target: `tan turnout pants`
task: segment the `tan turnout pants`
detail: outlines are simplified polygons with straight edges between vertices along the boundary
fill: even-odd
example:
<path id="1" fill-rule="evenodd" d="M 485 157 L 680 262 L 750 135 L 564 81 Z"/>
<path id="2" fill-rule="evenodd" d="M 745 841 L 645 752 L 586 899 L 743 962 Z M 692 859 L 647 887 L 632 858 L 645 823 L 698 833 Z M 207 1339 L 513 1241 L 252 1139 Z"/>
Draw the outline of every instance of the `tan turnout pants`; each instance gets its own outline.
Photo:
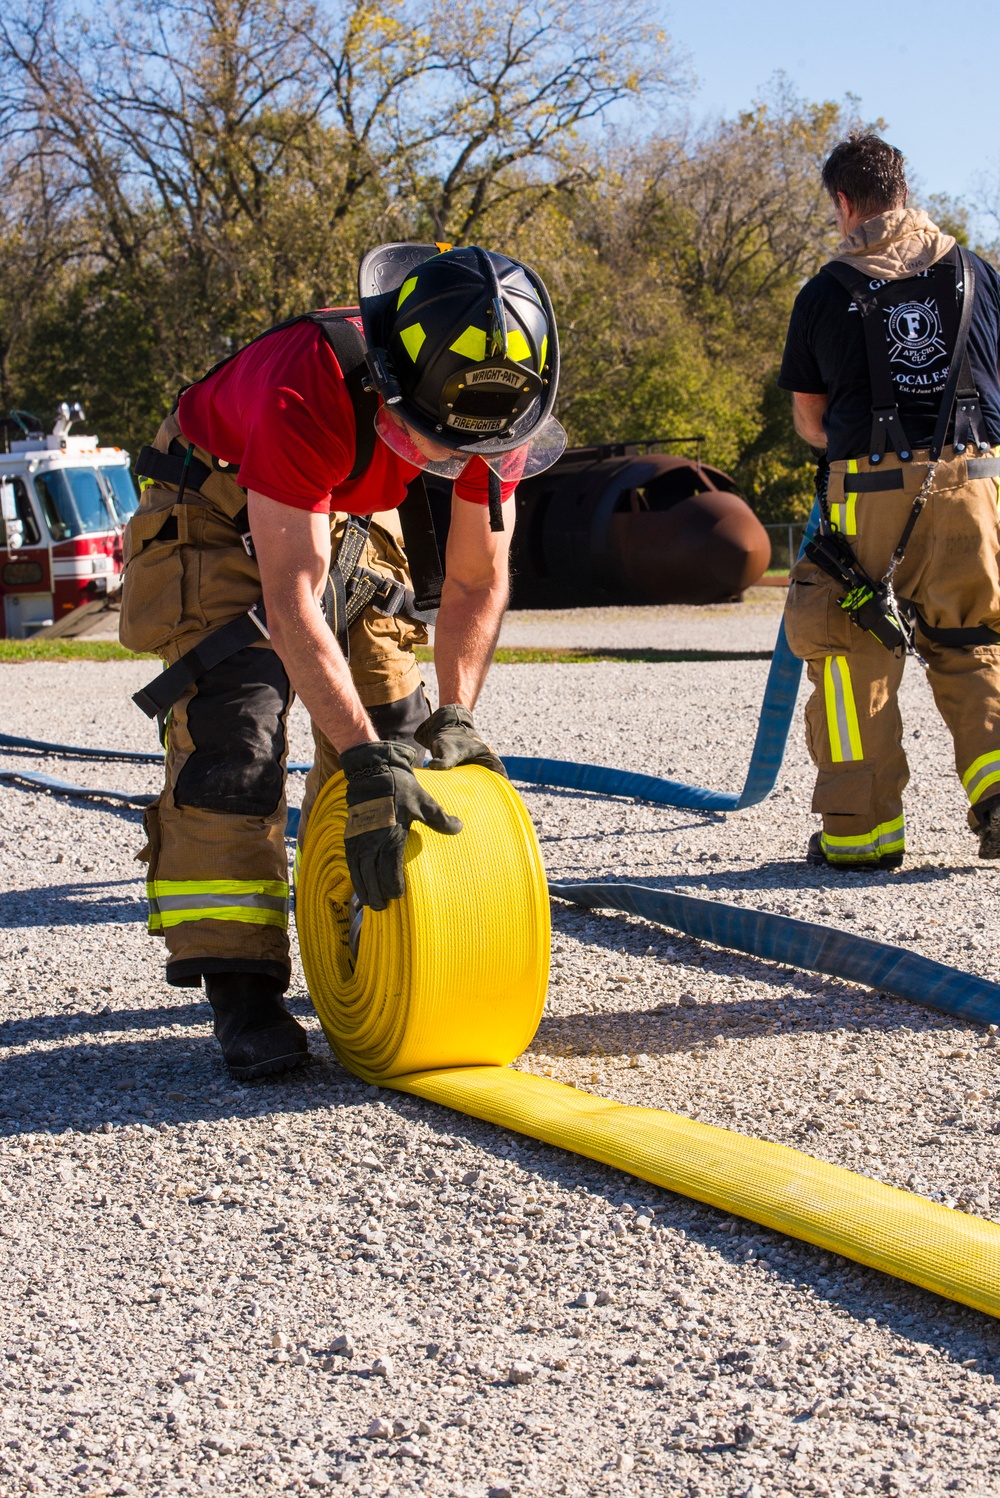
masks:
<path id="1" fill-rule="evenodd" d="M 165 939 L 168 983 L 197 987 L 205 973 L 240 971 L 270 975 L 287 985 L 290 971 L 288 938 L 289 882 L 285 842 L 287 722 L 294 695 L 279 657 L 262 638 L 202 675 L 171 709 L 166 722 L 165 788 L 144 816 L 147 844 L 137 857 L 148 865 L 149 930 Z M 198 490 L 189 487 L 179 505 L 176 488 L 147 482 L 126 535 L 121 640 L 129 649 L 155 652 L 170 664 L 221 626 L 241 616 L 261 598 L 259 572 L 233 523 L 247 500 L 232 476 L 214 470 Z M 388 617 L 368 608 L 350 629 L 350 667 L 358 693 L 382 738 L 408 739 L 429 712 L 413 647 L 427 641 L 426 626 L 401 616 Z M 362 564 L 411 587 L 397 512 L 386 511 L 373 522 Z M 314 724 L 315 760 L 306 783 L 299 838 L 319 790 L 340 765 L 335 750 Z M 173 415 L 159 430 L 154 446 L 163 453 L 182 435 Z M 330 516 L 334 554 L 342 536 L 346 515 Z M 211 456 L 196 447 L 194 456 L 210 467 Z"/>
<path id="2" fill-rule="evenodd" d="M 897 693 L 905 662 L 856 626 L 837 604 L 844 590 L 825 573 L 804 559 L 794 566 L 785 617 L 789 646 L 806 663 L 813 691 L 806 708 L 806 742 L 818 772 L 812 806 L 823 817 L 822 848 L 829 861 L 872 861 L 906 847 L 902 795 L 908 776 Z M 924 621 L 935 629 L 1000 628 L 1000 588 L 997 478 L 969 478 L 965 457 L 940 461 L 927 504 L 917 521 L 895 577 L 896 597 L 913 601 Z M 936 704 L 954 739 L 956 767 L 970 801 L 969 825 L 976 828 L 983 803 L 1000 793 L 1000 645 L 945 645 L 932 640 L 918 628 L 917 645 L 926 662 Z M 848 538 L 862 567 L 876 580 L 885 573 L 927 469 L 927 452 L 917 452 L 913 463 L 902 464 L 889 454 L 878 471 L 902 470 L 904 488 L 879 492 L 852 492 L 851 476 L 873 471 L 866 458 L 832 463 L 828 500 L 834 525 Z"/>

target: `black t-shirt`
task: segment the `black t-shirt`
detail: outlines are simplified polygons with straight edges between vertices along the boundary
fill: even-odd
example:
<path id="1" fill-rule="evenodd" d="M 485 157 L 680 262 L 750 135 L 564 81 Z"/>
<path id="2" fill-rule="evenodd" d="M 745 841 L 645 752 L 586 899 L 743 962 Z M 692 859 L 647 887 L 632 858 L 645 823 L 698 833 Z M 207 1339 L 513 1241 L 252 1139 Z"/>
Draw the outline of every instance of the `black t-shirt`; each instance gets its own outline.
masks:
<path id="1" fill-rule="evenodd" d="M 778 383 L 781 388 L 806 394 L 827 394 L 828 402 L 823 419 L 830 460 L 861 456 L 869 452 L 872 400 L 862 319 L 849 292 L 831 275 L 821 272 L 805 284 L 794 303 Z M 892 284 L 893 291 L 882 294 L 891 365 L 900 413 L 908 442 L 915 448 L 929 446 L 936 422 L 941 391 L 947 378 L 958 322 L 954 261 L 949 257 L 916 276 Z M 1000 276 L 975 256 L 975 299 L 969 339 L 970 365 L 980 395 L 987 440 L 1000 444 Z M 873 289 L 885 283 L 873 279 Z"/>

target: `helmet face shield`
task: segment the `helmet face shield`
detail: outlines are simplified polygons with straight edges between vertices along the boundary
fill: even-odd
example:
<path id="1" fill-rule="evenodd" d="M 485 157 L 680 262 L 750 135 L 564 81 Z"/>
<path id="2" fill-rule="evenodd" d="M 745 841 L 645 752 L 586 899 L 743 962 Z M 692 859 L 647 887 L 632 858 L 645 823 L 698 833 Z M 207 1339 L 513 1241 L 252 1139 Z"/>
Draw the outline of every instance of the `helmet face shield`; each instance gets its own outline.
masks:
<path id="1" fill-rule="evenodd" d="M 382 441 L 395 453 L 414 468 L 448 478 L 457 478 L 470 461 L 469 454 L 455 450 L 445 450 L 444 444 L 431 444 L 425 439 L 421 439 L 439 455 L 430 458 L 419 444 L 415 437 L 389 407 L 381 406 L 375 418 L 375 430 Z"/>
<path id="2" fill-rule="evenodd" d="M 567 445 L 567 433 L 555 417 L 549 417 L 533 431 L 524 446 L 506 452 L 494 454 L 482 453 L 483 461 L 506 483 L 515 483 L 542 472 L 553 465 L 563 453 Z"/>
<path id="3" fill-rule="evenodd" d="M 375 429 L 381 440 L 395 453 L 414 468 L 446 478 L 457 479 L 476 455 L 465 449 L 449 449 L 446 445 L 414 434 L 390 408 L 381 406 L 375 419 Z M 567 445 L 567 435 L 556 418 L 550 417 L 533 431 L 522 445 L 505 452 L 479 454 L 504 483 L 516 484 L 522 479 L 544 471 L 558 460 Z"/>

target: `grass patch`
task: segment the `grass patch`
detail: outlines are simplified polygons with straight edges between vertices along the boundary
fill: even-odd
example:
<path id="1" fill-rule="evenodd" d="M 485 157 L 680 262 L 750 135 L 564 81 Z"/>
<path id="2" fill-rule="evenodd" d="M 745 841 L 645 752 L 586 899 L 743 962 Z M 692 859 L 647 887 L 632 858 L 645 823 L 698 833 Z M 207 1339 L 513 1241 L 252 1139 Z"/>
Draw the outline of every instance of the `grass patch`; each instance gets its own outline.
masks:
<path id="1" fill-rule="evenodd" d="M 755 651 L 695 649 L 612 648 L 594 649 L 525 647 L 499 647 L 493 660 L 498 664 L 508 664 L 632 662 L 637 663 L 689 663 L 758 660 L 769 660 L 772 654 L 770 650 Z M 139 655 L 112 641 L 63 640 L 57 639 L 29 640 L 0 640 L 0 663 L 89 660 L 99 661 L 156 660 L 154 655 Z M 428 646 L 417 646 L 414 653 L 420 662 L 433 662 L 433 649 Z"/>
<path id="2" fill-rule="evenodd" d="M 740 651 L 736 650 L 625 648 L 588 649 L 524 647 L 500 647 L 495 651 L 494 662 L 500 664 L 635 662 L 640 663 L 679 663 L 754 660 L 771 660 L 772 651 Z M 426 645 L 415 649 L 417 660 L 433 661 L 433 650 Z"/>
<path id="3" fill-rule="evenodd" d="M 24 662 L 85 660 L 110 661 L 148 659 L 158 659 L 150 655 L 138 655 L 128 650 L 116 641 L 54 638 L 50 639 L 0 640 L 0 663 L 20 663 Z"/>

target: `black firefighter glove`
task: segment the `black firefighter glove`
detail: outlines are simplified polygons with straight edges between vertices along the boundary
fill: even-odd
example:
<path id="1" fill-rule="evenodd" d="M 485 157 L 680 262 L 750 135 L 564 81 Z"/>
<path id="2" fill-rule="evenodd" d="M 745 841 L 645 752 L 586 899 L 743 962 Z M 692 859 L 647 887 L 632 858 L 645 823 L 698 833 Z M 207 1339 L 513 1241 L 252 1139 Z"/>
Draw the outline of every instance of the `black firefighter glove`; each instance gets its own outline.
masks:
<path id="1" fill-rule="evenodd" d="M 471 711 L 458 704 L 441 705 L 430 717 L 415 730 L 414 738 L 433 754 L 427 768 L 435 770 L 445 770 L 464 764 L 479 764 L 507 778 L 502 761 L 476 732 Z"/>
<path id="2" fill-rule="evenodd" d="M 347 781 L 348 814 L 345 832 L 345 851 L 352 884 L 361 903 L 375 910 L 385 910 L 388 900 L 404 896 L 404 854 L 407 832 L 414 821 L 422 822 L 441 833 L 456 834 L 462 830 L 462 820 L 447 814 L 434 798 L 421 787 L 413 773 L 416 750 L 399 742 L 370 742 L 343 751 L 339 756 Z"/>

